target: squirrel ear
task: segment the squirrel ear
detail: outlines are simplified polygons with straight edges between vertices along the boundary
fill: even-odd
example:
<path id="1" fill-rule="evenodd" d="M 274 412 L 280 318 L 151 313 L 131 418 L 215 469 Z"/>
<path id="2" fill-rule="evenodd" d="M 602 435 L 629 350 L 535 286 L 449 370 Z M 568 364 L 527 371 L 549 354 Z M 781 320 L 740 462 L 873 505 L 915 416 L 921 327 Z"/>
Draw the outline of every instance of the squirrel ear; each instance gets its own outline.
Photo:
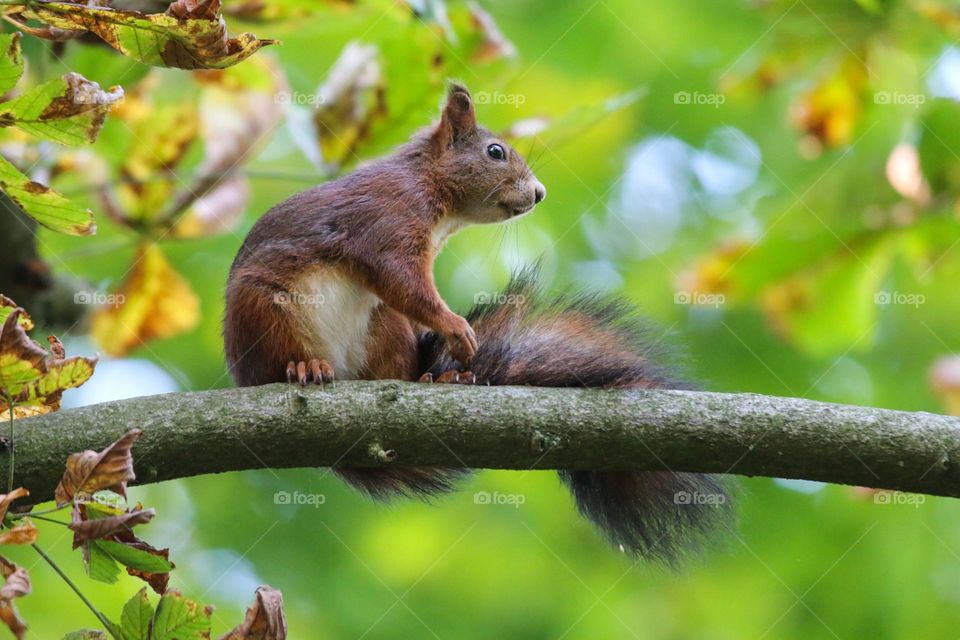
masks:
<path id="1" fill-rule="evenodd" d="M 451 84 L 442 117 L 434 136 L 439 141 L 446 146 L 472 133 L 476 127 L 476 117 L 472 98 L 469 92 L 464 86 L 457 84 Z"/>

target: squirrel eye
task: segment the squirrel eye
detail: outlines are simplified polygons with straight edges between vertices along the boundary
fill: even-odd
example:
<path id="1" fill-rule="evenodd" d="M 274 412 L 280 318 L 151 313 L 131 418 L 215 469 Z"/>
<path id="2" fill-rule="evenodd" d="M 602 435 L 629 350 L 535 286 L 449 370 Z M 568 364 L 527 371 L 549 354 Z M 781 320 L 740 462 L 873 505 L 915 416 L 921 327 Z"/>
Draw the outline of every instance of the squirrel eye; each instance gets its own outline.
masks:
<path id="1" fill-rule="evenodd" d="M 506 157 L 506 152 L 503 146 L 499 144 L 492 144 L 488 147 L 487 152 L 490 157 L 495 160 L 504 160 Z"/>

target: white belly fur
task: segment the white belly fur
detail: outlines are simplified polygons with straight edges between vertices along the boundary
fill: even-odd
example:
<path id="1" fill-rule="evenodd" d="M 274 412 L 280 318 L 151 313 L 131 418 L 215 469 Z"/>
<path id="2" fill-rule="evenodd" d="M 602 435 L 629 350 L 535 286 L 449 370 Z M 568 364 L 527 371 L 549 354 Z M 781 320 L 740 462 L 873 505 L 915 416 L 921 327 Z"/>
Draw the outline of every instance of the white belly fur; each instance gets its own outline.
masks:
<path id="1" fill-rule="evenodd" d="M 379 302 L 378 297 L 335 268 L 321 267 L 309 271 L 291 284 L 290 291 L 295 301 L 291 307 L 305 337 L 304 346 L 310 356 L 326 360 L 333 368 L 337 379 L 355 379 L 366 361 L 366 345 L 371 313 Z"/>

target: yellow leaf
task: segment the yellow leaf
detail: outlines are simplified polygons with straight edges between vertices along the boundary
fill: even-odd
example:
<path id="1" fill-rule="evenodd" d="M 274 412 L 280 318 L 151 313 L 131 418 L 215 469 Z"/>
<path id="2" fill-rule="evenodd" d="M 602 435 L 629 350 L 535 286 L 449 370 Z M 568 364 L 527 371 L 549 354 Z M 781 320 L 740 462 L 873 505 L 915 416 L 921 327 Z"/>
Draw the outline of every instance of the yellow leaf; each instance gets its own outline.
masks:
<path id="1" fill-rule="evenodd" d="M 825 78 L 812 90 L 801 97 L 793 106 L 793 124 L 817 143 L 824 146 L 833 147 L 848 143 L 863 111 L 863 93 L 867 78 L 866 69 L 860 60 L 852 56 L 844 61 L 833 73 Z"/>
<path id="2" fill-rule="evenodd" d="M 143 63 L 156 66 L 188 69 L 229 67 L 247 58 L 263 46 L 276 44 L 275 40 L 260 40 L 251 33 L 243 33 L 235 38 L 229 37 L 225 22 L 220 14 L 220 0 L 178 0 L 172 2 L 164 13 L 153 14 L 66 2 L 31 3 L 6 9 L 9 17 L 19 26 L 36 36 L 54 39 L 74 37 L 88 30 L 119 52 Z M 42 21 L 56 30 L 32 29 L 26 26 L 24 18 Z"/>
<path id="3" fill-rule="evenodd" d="M 143 116 L 134 123 L 132 141 L 120 170 L 122 184 L 116 188 L 117 203 L 123 212 L 123 221 L 134 227 L 149 228 L 170 202 L 181 183 L 174 173 L 184 156 L 197 139 L 199 131 L 199 120 L 196 108 L 192 105 L 183 105 L 178 107 L 146 108 Z"/>
<path id="4" fill-rule="evenodd" d="M 96 363 L 96 358 L 76 357 L 67 358 L 63 346 L 54 336 L 47 337 L 51 348 L 49 353 L 27 335 L 25 326 L 32 326 L 32 322 L 22 322 L 23 309 L 14 306 L 11 311 L 8 306 L 0 333 L 0 416 L 9 419 L 11 408 L 7 400 L 12 400 L 14 418 L 26 417 L 58 409 L 62 392 L 66 389 L 79 386 L 92 376 Z"/>
<path id="5" fill-rule="evenodd" d="M 111 355 L 122 355 L 151 339 L 171 337 L 193 329 L 199 321 L 199 301 L 187 281 L 174 270 L 156 245 L 143 245 L 138 252 L 133 270 L 121 287 L 118 298 L 122 303 L 114 307 L 101 308 L 93 317 L 91 333 L 95 340 Z"/>

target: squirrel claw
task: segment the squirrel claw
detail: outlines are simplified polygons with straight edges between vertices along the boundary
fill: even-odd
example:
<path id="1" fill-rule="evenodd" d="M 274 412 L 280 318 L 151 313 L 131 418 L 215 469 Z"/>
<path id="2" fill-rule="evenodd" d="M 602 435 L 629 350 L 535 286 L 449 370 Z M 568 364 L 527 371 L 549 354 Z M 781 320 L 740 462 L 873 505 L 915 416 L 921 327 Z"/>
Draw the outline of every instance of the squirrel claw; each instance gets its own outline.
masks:
<path id="1" fill-rule="evenodd" d="M 308 382 L 312 380 L 316 384 L 322 384 L 328 382 L 333 382 L 335 377 L 333 369 L 330 364 L 324 360 L 318 359 L 312 359 L 309 361 L 290 361 L 287 366 L 286 372 L 288 383 L 298 383 L 302 386 L 306 386 Z"/>
<path id="2" fill-rule="evenodd" d="M 428 372 L 424 374 L 420 377 L 419 382 L 436 383 L 461 384 L 476 384 L 476 378 L 475 374 L 469 371 L 462 371 L 450 370 L 441 374 L 435 378 L 432 373 Z"/>

